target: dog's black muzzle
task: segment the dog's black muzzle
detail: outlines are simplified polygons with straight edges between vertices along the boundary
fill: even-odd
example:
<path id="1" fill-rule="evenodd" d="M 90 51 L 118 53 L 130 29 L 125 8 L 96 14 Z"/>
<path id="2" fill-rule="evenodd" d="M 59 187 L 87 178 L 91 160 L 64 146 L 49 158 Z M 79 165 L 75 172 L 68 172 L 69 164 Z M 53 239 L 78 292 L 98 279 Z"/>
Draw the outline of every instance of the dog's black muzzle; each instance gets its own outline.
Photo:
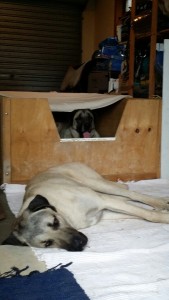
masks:
<path id="1" fill-rule="evenodd" d="M 67 245 L 66 250 L 71 251 L 83 251 L 88 241 L 87 237 L 82 233 L 80 232 L 78 232 L 74 235 L 73 236 L 69 245 Z"/>

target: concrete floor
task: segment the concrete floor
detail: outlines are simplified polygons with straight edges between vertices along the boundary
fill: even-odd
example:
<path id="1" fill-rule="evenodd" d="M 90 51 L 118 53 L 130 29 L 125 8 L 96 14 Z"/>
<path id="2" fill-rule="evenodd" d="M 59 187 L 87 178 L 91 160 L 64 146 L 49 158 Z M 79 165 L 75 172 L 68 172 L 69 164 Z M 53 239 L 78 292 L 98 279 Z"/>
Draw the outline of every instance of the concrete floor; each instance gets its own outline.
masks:
<path id="1" fill-rule="evenodd" d="M 13 222 L 15 221 L 15 217 L 11 211 L 6 200 L 6 198 L 5 194 L 1 189 L 0 192 L 0 202 L 2 205 L 4 209 L 6 216 L 6 218 L 2 220 L 0 220 L 0 243 L 1 245 L 2 241 L 6 239 L 9 235 L 12 230 L 11 230 Z"/>

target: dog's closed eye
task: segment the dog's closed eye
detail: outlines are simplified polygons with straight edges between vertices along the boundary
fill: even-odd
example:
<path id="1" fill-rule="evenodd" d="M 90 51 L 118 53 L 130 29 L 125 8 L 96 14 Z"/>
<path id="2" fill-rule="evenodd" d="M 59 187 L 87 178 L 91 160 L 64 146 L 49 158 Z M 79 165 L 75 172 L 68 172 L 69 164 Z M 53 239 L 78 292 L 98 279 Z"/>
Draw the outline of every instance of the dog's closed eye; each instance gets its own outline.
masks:
<path id="1" fill-rule="evenodd" d="M 58 219 L 54 216 L 54 220 L 53 223 L 49 223 L 47 224 L 48 226 L 53 228 L 55 230 L 59 227 L 59 223 Z"/>
<path id="2" fill-rule="evenodd" d="M 41 243 L 43 244 L 45 248 L 50 247 L 53 243 L 54 241 L 51 239 L 44 241 Z"/>

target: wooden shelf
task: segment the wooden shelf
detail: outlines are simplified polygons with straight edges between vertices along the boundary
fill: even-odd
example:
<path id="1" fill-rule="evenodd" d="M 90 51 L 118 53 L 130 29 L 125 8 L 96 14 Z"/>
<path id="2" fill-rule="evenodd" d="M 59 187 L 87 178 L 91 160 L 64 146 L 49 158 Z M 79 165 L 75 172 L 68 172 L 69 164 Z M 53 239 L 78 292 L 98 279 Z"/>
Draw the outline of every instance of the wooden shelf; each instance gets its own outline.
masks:
<path id="1" fill-rule="evenodd" d="M 151 32 L 149 31 L 150 32 L 140 33 L 136 33 L 135 31 L 135 37 L 137 40 L 141 39 L 150 38 L 151 36 Z M 157 38 L 160 37 L 165 38 L 169 36 L 169 29 L 164 29 L 157 32 Z"/>
<path id="2" fill-rule="evenodd" d="M 138 39 L 143 39 L 147 38 L 151 36 L 151 32 L 146 32 L 144 33 L 135 33 L 135 37 L 138 41 Z"/>
<path id="3" fill-rule="evenodd" d="M 141 19 L 147 17 L 149 15 L 151 15 L 152 11 L 151 10 L 147 10 L 137 15 L 136 13 L 135 18 L 133 21 L 135 22 L 135 19 Z"/>
<path id="4" fill-rule="evenodd" d="M 164 29 L 157 32 L 157 35 L 160 36 L 164 36 L 165 34 L 165 36 L 168 35 L 169 35 L 169 27 L 168 29 Z"/>
<path id="5" fill-rule="evenodd" d="M 148 97 L 151 98 L 154 96 L 155 92 L 155 75 L 154 68 L 156 56 L 156 52 L 157 32 L 157 26 L 158 4 L 158 0 L 156 0 L 152 1 L 152 9 L 150 10 L 145 11 L 139 15 L 134 12 L 136 12 L 136 8 L 137 0 L 132 0 L 131 15 L 131 19 L 130 40 L 129 61 L 129 86 L 134 87 L 134 80 L 135 58 L 135 45 L 137 40 L 145 39 L 148 38 L 150 39 L 149 44 L 150 42 L 150 51 L 149 72 L 149 84 Z M 147 19 L 148 26 L 142 29 L 146 32 L 140 31 L 139 33 L 138 25 L 136 29 L 136 23 L 140 24 L 139 23 L 144 21 L 144 19 Z M 130 95 L 133 95 L 134 91 L 134 88 L 130 88 Z M 134 21 L 137 20 L 138 18 L 138 22 Z"/>
<path id="6" fill-rule="evenodd" d="M 128 60 L 129 78 L 127 82 L 127 86 L 129 87 L 128 93 L 133 96 L 141 96 L 134 94 L 134 88 L 136 91 L 135 80 L 135 60 L 136 50 L 140 47 L 141 51 L 144 46 L 149 45 L 149 70 L 147 75 L 146 82 L 148 80 L 149 84 L 147 84 L 147 97 L 152 98 L 156 93 L 155 62 L 156 64 L 156 43 L 163 43 L 164 39 L 169 37 L 169 28 L 161 29 L 157 28 L 160 26 L 160 16 L 158 4 L 158 0 L 153 0 L 152 3 L 151 8 L 141 12 L 141 13 L 136 12 L 137 3 L 138 4 L 143 2 L 139 0 L 132 0 L 131 8 L 130 13 L 130 19 L 129 38 L 128 43 L 125 41 L 129 46 Z M 123 15 L 118 18 L 123 21 L 125 14 L 123 10 Z M 116 0 L 116 5 L 119 5 L 119 0 Z M 123 0 L 123 8 L 125 5 L 125 1 Z M 159 94 L 161 96 L 161 90 Z M 161 17 L 163 20 L 163 15 Z M 143 97 L 146 95 L 144 93 Z M 140 79 L 140 83 L 142 82 Z M 127 37 L 124 38 L 127 39 Z"/>

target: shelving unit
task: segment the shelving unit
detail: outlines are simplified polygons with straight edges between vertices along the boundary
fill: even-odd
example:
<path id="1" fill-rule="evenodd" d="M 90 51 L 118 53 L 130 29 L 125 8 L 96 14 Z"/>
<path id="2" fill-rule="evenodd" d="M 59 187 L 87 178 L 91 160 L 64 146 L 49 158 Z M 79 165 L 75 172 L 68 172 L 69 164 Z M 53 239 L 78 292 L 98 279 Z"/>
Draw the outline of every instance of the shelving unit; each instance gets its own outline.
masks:
<path id="1" fill-rule="evenodd" d="M 128 94 L 136 97 L 140 96 L 137 90 L 137 84 L 135 79 L 136 65 L 136 51 L 140 47 L 149 45 L 149 49 L 148 53 L 149 59 L 147 67 L 148 68 L 147 75 L 147 80 L 145 80 L 145 84 L 144 88 L 143 97 L 150 98 L 154 97 L 156 94 L 156 77 L 155 73 L 156 53 L 156 43 L 163 43 L 164 38 L 169 38 L 169 24 L 167 28 L 159 29 L 158 25 L 158 15 L 159 11 L 158 4 L 158 0 L 155 0 L 148 2 L 152 5 L 147 10 L 145 9 L 138 13 L 137 10 L 137 5 L 143 5 L 149 1 L 139 0 L 132 0 L 132 3 L 130 11 L 130 25 L 128 41 L 129 47 L 129 57 L 128 61 L 129 69 L 129 76 L 128 81 L 126 84 L 128 88 Z M 168 25 L 169 23 L 169 16 L 168 18 Z M 123 1 L 124 6 L 125 1 Z"/>
<path id="2" fill-rule="evenodd" d="M 149 38 L 150 48 L 149 72 L 149 79 L 148 98 L 152 98 L 154 96 L 155 92 L 155 73 L 154 69 L 156 56 L 156 50 L 157 34 L 158 4 L 158 0 L 153 0 L 152 3 L 152 10 L 150 11 L 144 11 L 144 14 L 141 14 L 137 15 L 136 12 L 136 4 L 140 1 L 134 0 L 132 1 L 131 14 L 131 24 L 130 35 L 129 66 L 130 66 L 129 73 L 129 86 L 131 86 L 131 89 L 129 90 L 129 94 L 133 95 L 134 81 L 135 56 L 135 47 L 136 43 L 139 39 L 144 39 Z M 138 32 L 134 25 L 135 22 L 140 22 L 146 15 L 149 16 L 150 20 L 150 31 L 144 32 Z M 141 41 L 144 42 L 143 40 Z"/>

